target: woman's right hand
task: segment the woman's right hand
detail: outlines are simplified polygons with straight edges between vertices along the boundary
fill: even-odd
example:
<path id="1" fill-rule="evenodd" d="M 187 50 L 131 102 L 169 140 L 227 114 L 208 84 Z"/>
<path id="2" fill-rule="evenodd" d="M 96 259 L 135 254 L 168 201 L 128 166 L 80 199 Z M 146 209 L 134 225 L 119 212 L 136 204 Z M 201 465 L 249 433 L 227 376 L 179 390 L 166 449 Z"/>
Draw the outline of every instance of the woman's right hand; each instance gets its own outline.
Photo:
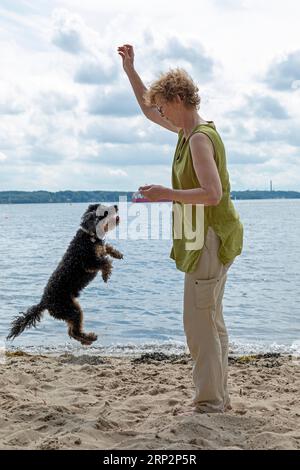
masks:
<path id="1" fill-rule="evenodd" d="M 134 68 L 134 53 L 133 46 L 132 46 L 128 44 L 124 44 L 123 46 L 118 47 L 118 54 L 122 57 L 123 67 L 124 71 L 126 72 L 129 70 Z"/>

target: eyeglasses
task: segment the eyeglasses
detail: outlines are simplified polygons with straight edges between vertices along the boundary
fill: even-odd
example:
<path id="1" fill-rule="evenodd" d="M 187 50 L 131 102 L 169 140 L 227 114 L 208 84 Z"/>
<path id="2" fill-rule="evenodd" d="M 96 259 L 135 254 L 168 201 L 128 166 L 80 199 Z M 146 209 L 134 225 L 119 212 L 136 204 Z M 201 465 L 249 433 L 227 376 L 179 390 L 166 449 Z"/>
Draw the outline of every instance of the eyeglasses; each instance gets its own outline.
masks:
<path id="1" fill-rule="evenodd" d="M 158 109 L 159 114 L 163 116 L 163 113 L 162 106 L 157 106 L 156 104 L 157 111 Z"/>

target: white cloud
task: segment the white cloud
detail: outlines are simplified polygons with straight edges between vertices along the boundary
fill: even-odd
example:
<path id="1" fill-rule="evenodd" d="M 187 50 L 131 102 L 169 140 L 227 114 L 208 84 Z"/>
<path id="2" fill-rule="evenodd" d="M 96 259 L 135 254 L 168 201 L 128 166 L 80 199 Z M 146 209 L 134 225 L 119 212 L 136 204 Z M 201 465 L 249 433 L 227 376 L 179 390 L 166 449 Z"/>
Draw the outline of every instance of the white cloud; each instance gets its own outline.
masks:
<path id="1" fill-rule="evenodd" d="M 37 99 L 37 102 L 42 112 L 46 114 L 54 114 L 65 111 L 71 110 L 75 108 L 78 102 L 77 96 L 66 93 L 61 93 L 56 91 L 52 91 L 48 90 L 47 92 L 41 92 Z"/>
<path id="2" fill-rule="evenodd" d="M 161 146 L 167 144 L 173 146 L 176 144 L 177 139 L 177 135 L 162 128 L 147 120 L 141 114 L 140 116 L 128 118 L 124 117 L 116 117 L 106 116 L 105 119 L 99 119 L 92 117 L 84 128 L 81 129 L 79 136 L 87 142 L 90 141 L 94 141 L 100 144 L 106 143 L 121 144 L 150 143 Z"/>
<path id="3" fill-rule="evenodd" d="M 281 104 L 278 99 L 270 95 L 260 94 L 257 93 L 252 95 L 245 97 L 245 103 L 240 107 L 236 110 L 230 112 L 229 116 L 236 118 L 240 117 L 241 118 L 254 116 L 255 117 L 270 119 L 288 119 L 288 114 L 285 108 Z"/>
<path id="4" fill-rule="evenodd" d="M 4 0 L 0 7 L 0 37 L 1 67 L 0 102 L 1 123 L 0 134 L 1 188 L 10 189 L 136 189 L 143 181 L 170 185 L 171 164 L 177 136 L 151 123 L 142 115 L 122 68 L 117 46 L 130 41 L 135 47 L 136 67 L 146 85 L 169 67 L 184 66 L 199 85 L 201 97 L 201 113 L 204 118 L 214 120 L 224 139 L 234 189 L 261 187 L 272 177 L 278 188 L 300 189 L 300 177 L 297 165 L 300 158 L 298 88 L 291 85 L 298 80 L 299 31 L 298 22 L 300 6 L 289 0 L 283 5 L 280 0 L 245 0 L 241 2 L 236 0 L 201 0 L 193 5 L 193 11 L 182 8 L 182 2 L 173 0 L 171 11 L 168 2 L 154 1 L 141 7 L 135 0 L 102 2 L 95 0 L 26 1 Z"/>
<path id="5" fill-rule="evenodd" d="M 123 171 L 125 170 L 119 169 L 109 169 L 108 171 L 111 176 L 122 176 L 126 177 L 128 176 L 127 172 Z"/>
<path id="6" fill-rule="evenodd" d="M 105 63 L 102 57 L 102 64 L 99 58 L 90 58 L 90 59 L 83 61 L 77 70 L 74 78 L 76 82 L 84 84 L 101 84 L 110 83 L 116 79 L 117 73 L 116 67 L 111 64 L 105 64 Z"/>
<path id="7" fill-rule="evenodd" d="M 81 52 L 86 50 L 86 46 L 84 43 L 84 33 L 86 29 L 85 25 L 80 16 L 75 14 L 71 14 L 69 11 L 62 9 L 56 9 L 53 13 L 53 33 L 52 40 L 54 44 L 62 49 L 67 52 L 74 54 L 78 54 Z"/>
<path id="8" fill-rule="evenodd" d="M 139 107 L 132 92 L 128 89 L 100 89 L 96 90 L 90 98 L 88 104 L 88 109 L 89 113 L 98 115 L 97 114 L 105 116 L 107 115 L 112 116 L 135 116 L 141 112 Z"/>
<path id="9" fill-rule="evenodd" d="M 227 9 L 225 10 L 239 9 L 243 9 L 250 8 L 251 2 L 252 1 L 246 0 L 213 0 L 213 1 L 218 8 Z"/>
<path id="10" fill-rule="evenodd" d="M 190 71 L 199 74 L 203 83 L 213 78 L 213 67 L 214 63 L 213 59 L 206 54 L 203 46 L 199 41 L 195 40 L 190 44 L 185 44 L 180 38 L 173 36 L 168 38 L 165 45 L 159 50 L 154 52 L 155 57 L 160 66 L 165 68 L 177 66 L 181 66 L 186 68 Z"/>
<path id="11" fill-rule="evenodd" d="M 270 66 L 267 72 L 265 80 L 268 85 L 272 88 L 276 90 L 285 90 L 290 91 L 298 88 L 297 85 L 298 81 L 300 84 L 300 49 L 287 55 L 286 57 L 275 60 Z"/>
<path id="12" fill-rule="evenodd" d="M 7 156 L 2 152 L 0 152 L 0 161 L 4 161 L 7 160 Z"/>
<path id="13" fill-rule="evenodd" d="M 20 88 L 14 87 L 7 83 L 3 81 L 0 84 L 0 115 L 3 114 L 12 115 L 16 115 L 20 114 L 24 112 L 26 108 L 26 104 L 24 98 L 22 98 L 22 93 Z"/>

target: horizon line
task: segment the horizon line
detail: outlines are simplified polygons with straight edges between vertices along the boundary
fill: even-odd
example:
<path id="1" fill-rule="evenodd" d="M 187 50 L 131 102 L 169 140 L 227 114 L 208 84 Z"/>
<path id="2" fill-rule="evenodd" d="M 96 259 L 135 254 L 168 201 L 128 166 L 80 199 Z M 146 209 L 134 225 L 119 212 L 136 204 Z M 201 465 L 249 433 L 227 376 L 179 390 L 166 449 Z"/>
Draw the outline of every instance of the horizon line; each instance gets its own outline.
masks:
<path id="1" fill-rule="evenodd" d="M 86 190 L 78 189 L 62 189 L 54 191 L 55 190 L 39 189 L 30 190 L 14 189 L 10 189 L 8 190 L 0 190 L 0 194 L 10 192 L 26 192 L 24 193 L 41 192 L 55 193 L 62 192 L 110 192 L 117 193 L 115 192 L 122 193 L 134 193 L 139 191 L 137 190 L 122 190 L 116 189 L 112 190 L 104 189 L 84 189 Z M 253 191 L 258 192 L 258 191 L 265 192 L 300 192 L 300 190 L 292 189 L 271 189 L 273 190 L 267 189 L 231 189 L 230 193 L 231 192 L 249 192 Z"/>

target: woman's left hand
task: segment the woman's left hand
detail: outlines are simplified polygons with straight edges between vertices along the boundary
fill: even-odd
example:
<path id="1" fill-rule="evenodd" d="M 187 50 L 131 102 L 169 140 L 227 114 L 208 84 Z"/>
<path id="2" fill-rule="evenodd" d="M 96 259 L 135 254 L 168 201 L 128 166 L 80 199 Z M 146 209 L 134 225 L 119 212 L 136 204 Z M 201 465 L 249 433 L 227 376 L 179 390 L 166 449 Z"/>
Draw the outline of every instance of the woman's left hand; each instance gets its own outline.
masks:
<path id="1" fill-rule="evenodd" d="M 170 197 L 170 189 L 160 185 L 144 185 L 146 186 L 142 186 L 139 188 L 139 192 L 145 197 L 152 201 L 156 201 L 162 199 L 169 199 Z"/>

